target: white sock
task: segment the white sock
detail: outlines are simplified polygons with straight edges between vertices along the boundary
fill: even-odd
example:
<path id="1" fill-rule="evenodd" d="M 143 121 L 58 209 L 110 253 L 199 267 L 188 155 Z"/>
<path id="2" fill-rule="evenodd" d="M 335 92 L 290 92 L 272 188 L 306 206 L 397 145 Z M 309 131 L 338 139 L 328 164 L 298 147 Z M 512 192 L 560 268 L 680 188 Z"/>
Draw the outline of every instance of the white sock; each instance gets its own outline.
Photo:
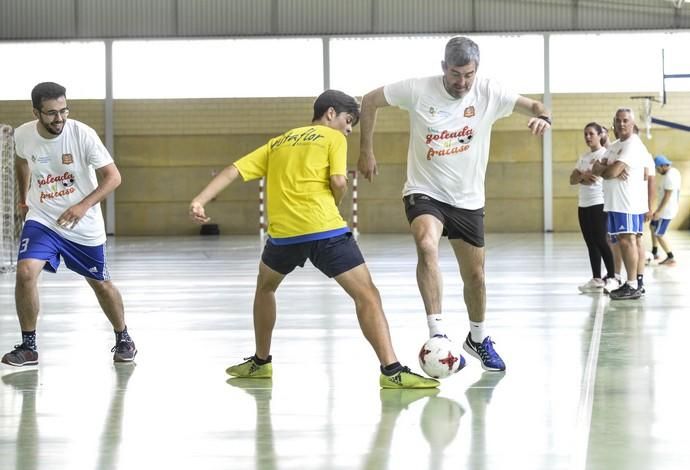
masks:
<path id="1" fill-rule="evenodd" d="M 432 314 L 427 316 L 427 322 L 429 329 L 429 337 L 432 337 L 436 335 L 444 335 L 443 331 L 442 314 Z"/>
<path id="2" fill-rule="evenodd" d="M 485 322 L 480 322 L 470 321 L 470 332 L 472 341 L 478 343 L 482 342 L 486 336 L 484 330 Z"/>

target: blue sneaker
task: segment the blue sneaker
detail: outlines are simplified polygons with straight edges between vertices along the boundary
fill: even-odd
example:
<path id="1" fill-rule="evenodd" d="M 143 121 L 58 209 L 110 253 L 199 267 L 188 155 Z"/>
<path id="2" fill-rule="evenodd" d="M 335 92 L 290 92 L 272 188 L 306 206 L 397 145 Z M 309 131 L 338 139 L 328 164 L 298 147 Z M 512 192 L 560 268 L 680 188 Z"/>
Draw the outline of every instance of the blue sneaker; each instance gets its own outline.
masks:
<path id="1" fill-rule="evenodd" d="M 503 361 L 493 347 L 494 342 L 488 336 L 480 343 L 473 342 L 469 333 L 463 345 L 464 350 L 472 356 L 480 360 L 484 369 L 488 371 L 504 371 L 506 367 Z"/>

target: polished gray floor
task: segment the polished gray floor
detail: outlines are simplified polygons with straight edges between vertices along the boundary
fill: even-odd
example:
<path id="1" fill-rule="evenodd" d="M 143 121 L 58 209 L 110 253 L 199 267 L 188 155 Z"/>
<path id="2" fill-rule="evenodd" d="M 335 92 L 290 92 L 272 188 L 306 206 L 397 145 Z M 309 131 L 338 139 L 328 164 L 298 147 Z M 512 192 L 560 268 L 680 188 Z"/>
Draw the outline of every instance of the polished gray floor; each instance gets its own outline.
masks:
<path id="1" fill-rule="evenodd" d="M 251 309 L 260 245 L 257 237 L 117 238 L 109 241 L 110 270 L 125 299 L 129 327 L 140 351 L 135 365 L 112 365 L 113 334 L 85 281 L 65 270 L 41 279 L 42 313 L 39 328 L 40 366 L 31 370 L 0 368 L 0 470 L 69 469 L 385 469 L 676 470 L 688 468 L 690 450 L 687 428 L 690 418 L 686 339 L 690 326 L 687 279 L 690 271 L 690 233 L 672 233 L 678 266 L 649 268 L 646 273 L 647 295 L 641 300 L 612 302 L 605 296 L 580 294 L 576 287 L 589 278 L 585 247 L 578 234 L 500 234 L 487 237 L 488 328 L 508 366 L 506 374 L 485 373 L 473 358 L 459 374 L 443 381 L 439 391 L 379 391 L 377 360 L 359 331 L 352 303 L 336 284 L 309 266 L 290 275 L 278 293 L 278 320 L 273 345 L 274 377 L 270 380 L 227 380 L 224 367 L 253 353 Z M 428 330 L 415 280 L 415 251 L 410 236 L 362 235 L 359 241 L 382 296 L 399 359 L 418 370 L 416 354 Z M 445 322 L 457 341 L 467 334 L 467 323 L 456 264 L 445 242 L 441 262 L 445 277 Z M 13 299 L 13 275 L 0 275 L 0 349 L 7 352 L 19 339 Z"/>

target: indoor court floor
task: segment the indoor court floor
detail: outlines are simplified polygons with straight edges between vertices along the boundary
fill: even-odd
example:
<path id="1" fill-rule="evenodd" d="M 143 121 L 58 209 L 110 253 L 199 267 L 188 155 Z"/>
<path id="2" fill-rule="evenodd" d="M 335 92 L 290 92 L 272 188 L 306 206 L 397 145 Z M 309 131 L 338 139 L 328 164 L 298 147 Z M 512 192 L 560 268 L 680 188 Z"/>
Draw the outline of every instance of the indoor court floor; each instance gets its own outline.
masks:
<path id="1" fill-rule="evenodd" d="M 613 302 L 605 296 L 580 294 L 576 287 L 590 277 L 585 246 L 579 234 L 492 234 L 487 237 L 488 329 L 507 365 L 506 373 L 484 373 L 476 359 L 467 358 L 467 367 L 432 391 L 381 391 L 376 357 L 360 333 L 352 302 L 338 286 L 309 265 L 288 277 L 277 293 L 278 316 L 273 345 L 273 379 L 228 380 L 224 368 L 253 353 L 252 302 L 261 245 L 258 237 L 110 238 L 108 256 L 113 278 L 124 297 L 129 329 L 140 351 L 135 364 L 112 364 L 113 334 L 87 283 L 63 268 L 57 275 L 44 273 L 40 282 L 42 307 L 39 329 L 40 366 L 28 370 L 0 367 L 0 470 L 213 469 L 512 470 L 678 470 L 688 468 L 690 453 L 687 425 L 690 421 L 689 387 L 684 370 L 690 315 L 687 290 L 690 271 L 690 231 L 671 232 L 678 266 L 647 268 L 645 299 Z M 416 254 L 410 235 L 364 235 L 358 240 L 382 297 L 398 359 L 418 372 L 417 353 L 428 333 L 415 278 Z M 448 243 L 443 241 L 441 265 L 445 276 L 445 323 L 454 340 L 463 341 L 468 329 L 457 267 Z M 0 348 L 3 354 L 20 341 L 13 299 L 14 275 L 0 275 Z"/>

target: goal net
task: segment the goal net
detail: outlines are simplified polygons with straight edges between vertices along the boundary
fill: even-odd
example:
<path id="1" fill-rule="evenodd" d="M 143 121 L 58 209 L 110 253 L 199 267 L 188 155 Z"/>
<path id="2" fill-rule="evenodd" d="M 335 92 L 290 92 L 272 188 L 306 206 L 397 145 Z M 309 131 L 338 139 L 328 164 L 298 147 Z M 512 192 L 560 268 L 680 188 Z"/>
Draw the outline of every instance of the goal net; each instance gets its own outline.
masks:
<path id="1" fill-rule="evenodd" d="M 12 127 L 0 123 L 0 197 L 1 211 L 0 220 L 0 274 L 14 270 L 16 260 L 18 239 L 21 227 L 21 221 L 16 211 L 17 196 L 16 195 L 14 161 L 14 144 Z"/>

